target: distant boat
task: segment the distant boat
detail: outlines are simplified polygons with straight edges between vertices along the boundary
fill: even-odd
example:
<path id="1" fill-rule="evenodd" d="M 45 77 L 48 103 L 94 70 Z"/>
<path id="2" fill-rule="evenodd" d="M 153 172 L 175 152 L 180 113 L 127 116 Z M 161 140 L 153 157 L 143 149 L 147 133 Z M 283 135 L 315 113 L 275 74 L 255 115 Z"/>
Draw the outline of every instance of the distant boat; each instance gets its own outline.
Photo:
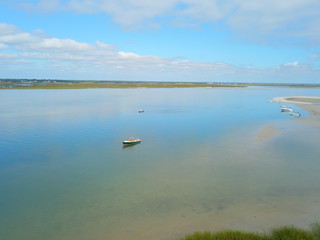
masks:
<path id="1" fill-rule="evenodd" d="M 291 108 L 287 107 L 281 107 L 281 112 L 285 112 L 292 113 L 293 111 Z"/>
<path id="2" fill-rule="evenodd" d="M 297 117 L 297 118 L 301 116 L 301 114 L 299 113 L 291 112 L 290 114 L 295 117 Z"/>
<path id="3" fill-rule="evenodd" d="M 144 110 L 140 110 L 137 112 L 142 113 L 144 112 Z"/>
<path id="4" fill-rule="evenodd" d="M 125 145 L 128 145 L 137 144 L 141 142 L 141 139 L 132 137 L 128 138 L 128 139 L 123 141 L 124 146 Z"/>

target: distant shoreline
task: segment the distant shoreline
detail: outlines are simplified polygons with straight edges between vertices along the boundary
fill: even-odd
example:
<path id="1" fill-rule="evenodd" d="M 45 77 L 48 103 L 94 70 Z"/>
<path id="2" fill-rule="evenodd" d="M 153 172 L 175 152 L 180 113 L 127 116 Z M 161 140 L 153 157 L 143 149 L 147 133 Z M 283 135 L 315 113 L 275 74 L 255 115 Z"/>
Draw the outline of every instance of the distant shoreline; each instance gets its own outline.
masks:
<path id="1" fill-rule="evenodd" d="M 244 85 L 231 85 L 225 84 L 203 83 L 169 83 L 161 82 L 157 83 L 153 82 L 145 82 L 147 83 L 139 82 L 97 82 L 87 82 L 89 81 L 82 82 L 78 82 L 80 81 L 74 82 L 70 81 L 70 82 L 20 82 L 19 83 L 15 82 L 7 82 L 2 85 L 0 81 L 0 89 L 86 89 L 109 88 L 118 88 L 122 89 L 127 88 L 187 88 L 210 87 L 247 87 Z"/>
<path id="2" fill-rule="evenodd" d="M 107 88 L 187 88 L 206 87 L 210 88 L 221 87 L 244 87 L 257 86 L 280 87 L 288 87 L 311 88 L 320 88 L 320 84 L 292 84 L 270 83 L 245 83 L 237 82 L 239 83 L 221 82 L 163 82 L 141 81 L 87 81 L 71 80 L 67 80 L 25 79 L 0 79 L 0 89 L 84 89 Z"/>

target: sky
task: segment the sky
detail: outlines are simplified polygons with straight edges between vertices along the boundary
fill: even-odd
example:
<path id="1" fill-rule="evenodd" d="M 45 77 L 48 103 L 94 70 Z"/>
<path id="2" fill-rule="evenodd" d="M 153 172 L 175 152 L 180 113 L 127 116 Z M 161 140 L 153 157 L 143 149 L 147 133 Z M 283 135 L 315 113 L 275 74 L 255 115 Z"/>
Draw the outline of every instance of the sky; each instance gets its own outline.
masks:
<path id="1" fill-rule="evenodd" d="M 71 80 L 109 80 L 154 81 L 219 82 L 303 83 L 320 83 L 320 0 L 207 0 L 21 0 L 0 0 L 0 78 L 56 79 Z"/>

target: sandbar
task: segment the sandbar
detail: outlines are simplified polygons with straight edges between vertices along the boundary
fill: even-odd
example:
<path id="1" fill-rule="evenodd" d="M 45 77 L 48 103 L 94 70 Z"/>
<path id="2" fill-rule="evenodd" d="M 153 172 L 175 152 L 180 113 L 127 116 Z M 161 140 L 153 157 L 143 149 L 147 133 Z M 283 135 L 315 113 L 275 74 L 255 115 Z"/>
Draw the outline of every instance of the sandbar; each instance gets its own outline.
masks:
<path id="1" fill-rule="evenodd" d="M 320 97 L 314 96 L 292 96 L 288 97 L 276 97 L 271 99 L 271 102 L 275 102 L 293 104 L 303 110 L 307 111 L 310 114 L 307 116 L 303 116 L 300 118 L 290 119 L 294 121 L 300 122 L 309 126 L 316 127 L 320 127 Z M 254 140 L 255 143 L 258 144 L 264 143 L 273 139 L 281 134 L 283 131 L 279 129 L 272 125 L 267 125 L 257 131 Z"/>
<path id="2" fill-rule="evenodd" d="M 293 119 L 296 121 L 301 122 L 310 126 L 316 127 L 320 127 L 320 97 L 316 96 L 294 96 L 290 97 L 276 97 L 271 100 L 272 102 L 287 103 L 293 104 L 302 109 L 308 112 L 309 112 L 309 116 L 304 117 L 297 119 Z"/>
<path id="3" fill-rule="evenodd" d="M 316 96 L 293 96 L 289 97 L 276 97 L 271 99 L 272 102 L 281 102 L 285 103 L 300 104 L 312 104 L 316 103 L 320 104 L 320 97 Z"/>

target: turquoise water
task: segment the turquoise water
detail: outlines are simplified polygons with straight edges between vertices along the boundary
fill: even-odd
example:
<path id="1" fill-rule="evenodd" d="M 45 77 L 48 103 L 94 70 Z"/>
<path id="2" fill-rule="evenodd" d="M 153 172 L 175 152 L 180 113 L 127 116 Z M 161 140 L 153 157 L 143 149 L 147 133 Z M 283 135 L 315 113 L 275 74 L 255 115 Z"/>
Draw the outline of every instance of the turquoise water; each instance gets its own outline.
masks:
<path id="1" fill-rule="evenodd" d="M 280 88 L 225 88 L 169 89 L 97 89 L 75 90 L 0 90 L 0 235 L 7 240 L 23 240 L 124 239 L 174 239 L 194 231 L 232 229 L 263 231 L 279 225 L 294 225 L 303 227 L 320 220 L 320 150 L 318 146 L 320 138 L 320 130 L 293 120 L 289 115 L 280 113 L 278 103 L 269 103 L 269 98 L 281 96 L 320 96 L 320 89 Z M 271 125 L 281 133 L 259 143 L 255 140 L 261 129 Z M 121 141 L 131 136 L 142 138 L 142 143 L 131 147 L 123 148 Z M 308 113 L 294 106 L 306 118 Z M 138 109 L 144 109 L 145 113 L 138 113 Z"/>

